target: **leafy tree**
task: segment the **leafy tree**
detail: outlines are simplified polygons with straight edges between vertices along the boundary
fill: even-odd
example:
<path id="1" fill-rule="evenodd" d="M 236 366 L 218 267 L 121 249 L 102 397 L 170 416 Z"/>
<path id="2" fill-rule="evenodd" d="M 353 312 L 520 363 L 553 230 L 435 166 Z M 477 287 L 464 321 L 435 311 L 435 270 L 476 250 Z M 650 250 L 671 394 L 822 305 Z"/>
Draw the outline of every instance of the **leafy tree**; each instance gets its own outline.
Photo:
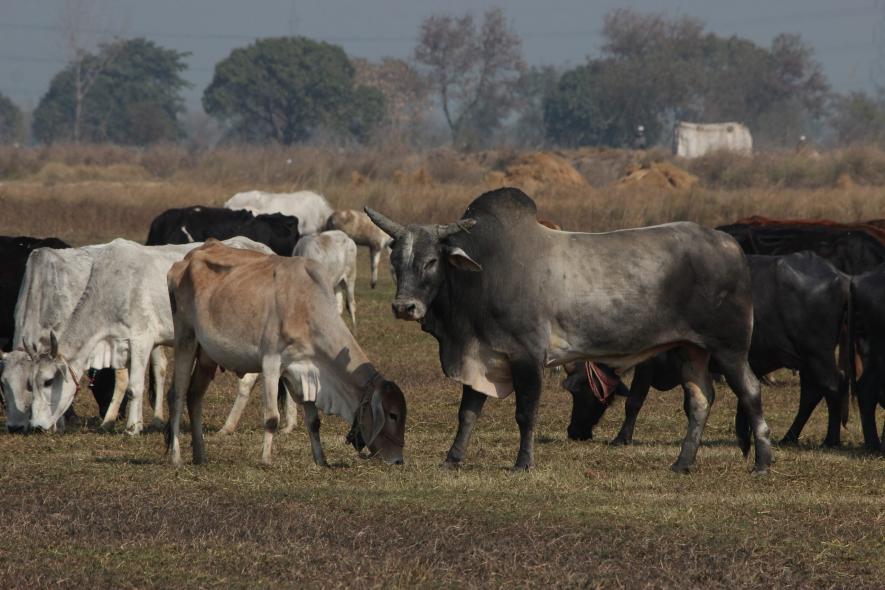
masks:
<path id="1" fill-rule="evenodd" d="M 425 67 L 429 78 L 439 97 L 445 118 L 455 144 L 461 148 L 481 147 L 511 113 L 515 105 L 514 89 L 525 67 L 521 51 L 521 39 L 509 26 L 501 8 L 493 8 L 485 13 L 482 25 L 478 31 L 471 14 L 460 17 L 444 16 L 431 16 L 422 23 L 419 33 L 419 42 L 415 49 L 415 59 Z"/>
<path id="2" fill-rule="evenodd" d="M 546 140 L 544 125 L 544 100 L 556 90 L 560 75 L 559 71 L 554 66 L 533 66 L 524 71 L 516 85 L 515 92 L 515 107 L 518 117 L 511 130 L 512 138 L 516 145 L 534 148 L 540 147 Z"/>
<path id="3" fill-rule="evenodd" d="M 661 14 L 641 14 L 628 9 L 619 9 L 608 14 L 604 22 L 602 55 L 564 75 L 557 90 L 545 103 L 545 124 L 550 140 L 573 144 L 601 142 L 617 146 L 628 145 L 638 124 L 644 125 L 649 142 L 662 141 L 674 121 L 715 122 L 734 120 L 748 124 L 758 140 L 791 145 L 810 122 L 822 118 L 829 88 L 820 66 L 813 58 L 813 53 L 798 35 L 778 35 L 767 49 L 739 37 L 724 38 L 704 31 L 700 22 L 690 18 L 669 19 Z"/>
<path id="4" fill-rule="evenodd" d="M 11 100 L 0 93 L 0 144 L 6 144 L 21 141 L 23 133 L 23 120 L 21 111 Z"/>
<path id="5" fill-rule="evenodd" d="M 79 124 L 79 138 L 92 142 L 106 141 L 125 144 L 144 145 L 158 141 L 177 140 L 182 134 L 177 117 L 184 111 L 181 91 L 187 84 L 181 76 L 186 66 L 182 60 L 188 54 L 163 48 L 143 38 L 122 40 L 101 45 L 97 54 L 84 56 L 79 62 L 70 64 L 55 76 L 34 113 L 33 132 L 38 140 L 45 142 L 76 140 L 77 136 L 77 67 L 97 72 L 88 94 L 82 97 L 82 107 Z M 92 61 L 105 63 L 101 68 L 91 65 Z"/>
<path id="6" fill-rule="evenodd" d="M 263 38 L 247 47 L 233 50 L 229 56 L 216 65 L 213 80 L 204 93 L 202 102 L 206 112 L 228 125 L 233 136 L 247 140 L 273 140 L 287 145 L 309 139 L 318 130 L 327 129 L 365 141 L 384 116 L 384 98 L 380 90 L 355 85 L 355 69 L 343 49 L 338 46 L 301 37 Z"/>
<path id="7" fill-rule="evenodd" d="M 882 99 L 876 99 L 863 92 L 854 92 L 835 97 L 830 120 L 830 124 L 835 132 L 837 140 L 842 144 L 861 143 L 882 143 L 885 139 L 885 106 Z"/>

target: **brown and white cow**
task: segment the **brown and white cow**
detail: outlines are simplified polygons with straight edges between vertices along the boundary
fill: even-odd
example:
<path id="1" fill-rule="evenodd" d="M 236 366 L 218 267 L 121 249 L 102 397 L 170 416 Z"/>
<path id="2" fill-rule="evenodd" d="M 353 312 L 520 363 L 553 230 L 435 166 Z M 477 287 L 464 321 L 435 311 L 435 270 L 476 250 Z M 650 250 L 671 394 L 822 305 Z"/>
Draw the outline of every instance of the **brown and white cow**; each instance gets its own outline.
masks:
<path id="1" fill-rule="evenodd" d="M 261 372 L 263 376 L 265 435 L 261 461 L 270 464 L 273 437 L 278 425 L 277 391 L 281 380 L 303 408 L 316 465 L 327 465 L 319 437 L 320 421 L 317 409 L 343 417 L 354 425 L 348 438 L 359 452 L 364 446 L 390 463 L 402 463 L 406 412 L 405 398 L 397 385 L 385 379 L 368 359 L 338 313 L 330 279 L 319 263 L 299 257 L 289 258 L 234 250 L 212 239 L 172 266 L 168 274 L 168 288 L 173 314 L 175 349 L 173 408 L 166 442 L 174 464 L 180 464 L 179 429 L 186 391 L 191 422 L 194 463 L 206 462 L 202 430 L 202 398 L 219 365 L 238 374 Z"/>
<path id="2" fill-rule="evenodd" d="M 350 209 L 336 211 L 328 218 L 326 230 L 340 230 L 347 234 L 358 246 L 365 246 L 369 248 L 371 269 L 371 287 L 375 288 L 377 282 L 378 268 L 382 250 L 387 249 L 389 255 L 392 238 L 374 224 L 364 212 Z"/>

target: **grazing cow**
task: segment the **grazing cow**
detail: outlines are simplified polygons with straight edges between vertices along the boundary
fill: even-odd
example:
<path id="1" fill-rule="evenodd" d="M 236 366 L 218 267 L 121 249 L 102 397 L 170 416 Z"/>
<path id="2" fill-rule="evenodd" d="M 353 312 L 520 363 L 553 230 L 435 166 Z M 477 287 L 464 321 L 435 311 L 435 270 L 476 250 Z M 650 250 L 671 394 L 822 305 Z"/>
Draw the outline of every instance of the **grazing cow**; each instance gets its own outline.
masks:
<path id="1" fill-rule="evenodd" d="M 447 467 L 461 463 L 469 437 L 487 396 L 504 397 L 516 391 L 516 420 L 520 430 L 520 446 L 514 468 L 525 469 L 533 465 L 533 435 L 542 383 L 542 367 L 582 360 L 602 362 L 617 368 L 631 367 L 667 349 L 678 348 L 684 361 L 682 375 L 689 426 L 674 471 L 688 471 L 693 466 L 714 393 L 707 365 L 714 358 L 751 418 L 756 445 L 756 473 L 766 472 L 771 462 L 769 430 L 763 417 L 759 384 L 746 361 L 752 330 L 752 296 L 748 267 L 737 243 L 725 234 L 687 222 L 597 234 L 554 231 L 538 224 L 536 204 L 519 189 L 504 188 L 483 194 L 471 203 L 461 221 L 447 225 L 401 225 L 368 208 L 370 218 L 395 239 L 391 259 L 398 285 L 392 308 L 396 318 L 417 321 L 438 340 L 444 374 L 463 383 L 458 432 L 446 459 Z M 552 281 L 568 285 L 563 292 L 550 292 Z M 740 439 L 741 449 L 748 454 L 751 440 Z"/>
<path id="2" fill-rule="evenodd" d="M 847 400 L 847 388 L 835 360 L 835 350 L 850 313 L 850 279 L 825 260 L 809 251 L 785 256 L 748 256 L 753 288 L 754 329 L 749 354 L 749 364 L 759 378 L 779 368 L 798 370 L 800 375 L 800 405 L 793 423 L 781 442 L 795 444 L 812 412 L 822 399 L 826 400 L 828 411 L 828 427 L 824 446 L 840 446 L 840 424 L 843 413 L 842 401 Z M 631 442 L 636 419 L 650 387 L 664 392 L 679 385 L 681 360 L 669 350 L 637 366 L 625 406 L 625 420 L 613 443 L 626 445 Z M 591 393 L 587 376 L 581 366 L 571 370 L 563 385 L 573 395 L 573 409 L 568 436 L 578 439 L 592 438 L 592 429 L 612 399 L 599 399 Z M 736 425 L 744 424 L 739 407 Z M 852 368 L 846 365 L 844 372 L 850 379 Z"/>
<path id="3" fill-rule="evenodd" d="M 261 372 L 264 380 L 264 411 L 265 431 L 262 462 L 271 463 L 272 438 L 280 421 L 276 401 L 280 379 L 303 406 L 315 464 L 327 465 L 319 436 L 320 422 L 317 409 L 340 416 L 354 424 L 349 438 L 359 452 L 364 446 L 391 463 L 402 463 L 406 409 L 405 398 L 396 384 L 385 379 L 370 362 L 338 314 L 329 277 L 318 262 L 300 257 L 287 258 L 234 250 L 212 240 L 171 267 L 168 276 L 168 290 L 173 312 L 175 339 L 174 402 L 166 440 L 173 464 L 180 464 L 179 427 L 186 391 L 190 418 L 194 464 L 206 463 L 202 431 L 202 398 L 219 365 L 238 374 Z"/>
<path id="4" fill-rule="evenodd" d="M 94 253 L 92 268 L 86 285 L 63 331 L 58 334 L 51 332 L 49 352 L 35 351 L 30 380 L 33 390 L 31 426 L 48 431 L 71 404 L 83 371 L 88 367 L 128 369 L 129 377 L 128 391 L 132 398 L 128 408 L 127 429 L 132 435 L 142 431 L 142 401 L 145 373 L 151 353 L 157 346 L 170 346 L 173 342 L 172 317 L 164 278 L 171 265 L 200 244 L 145 246 L 118 238 Z M 268 247 L 238 236 L 227 241 L 238 246 L 269 252 Z M 114 414 L 119 406 L 119 388 L 108 412 Z"/>
<path id="5" fill-rule="evenodd" d="M 837 269 L 848 274 L 857 274 L 871 270 L 885 262 L 885 244 L 881 241 L 885 233 L 873 226 L 865 227 L 856 224 L 852 226 L 827 222 L 812 223 L 788 221 L 782 222 L 753 218 L 716 228 L 733 236 L 747 254 L 772 255 L 783 255 L 804 251 L 812 251 L 833 264 Z"/>
<path id="6" fill-rule="evenodd" d="M 354 333 L 356 329 L 354 288 L 356 281 L 356 243 L 343 232 L 336 229 L 306 236 L 299 241 L 292 253 L 293 256 L 300 256 L 314 260 L 322 264 L 332 280 L 340 314 L 344 312 L 345 300 L 352 322 Z"/>
<path id="7" fill-rule="evenodd" d="M 864 370 L 857 385 L 858 402 L 865 445 L 871 451 L 885 451 L 885 424 L 881 441 L 877 432 L 876 414 L 877 405 L 885 408 L 885 309 L 882 304 L 885 299 L 885 266 L 852 278 L 852 294 L 855 317 L 864 327 Z"/>
<path id="8" fill-rule="evenodd" d="M 249 211 L 198 206 L 184 208 L 170 209 L 162 213 L 154 219 L 151 225 L 146 245 L 186 244 L 196 242 L 203 242 L 210 238 L 221 240 L 241 236 L 266 245 L 275 253 L 282 255 L 290 255 L 299 238 L 298 219 L 291 216 L 278 214 L 260 214 L 254 215 Z"/>
<path id="9" fill-rule="evenodd" d="M 93 257 L 103 246 L 89 246 L 82 248 L 69 248 L 63 249 L 37 248 L 28 258 L 14 315 L 15 325 L 14 350 L 5 356 L 2 379 L 4 392 L 7 402 L 7 429 L 12 432 L 26 432 L 29 423 L 32 394 L 28 381 L 33 364 L 32 359 L 37 352 L 49 349 L 50 332 L 63 329 L 85 287 L 91 270 Z M 112 399 L 115 385 L 124 392 L 128 381 L 125 371 L 115 377 L 113 369 L 98 371 L 91 385 L 101 415 L 105 416 Z"/>
<path id="10" fill-rule="evenodd" d="M 293 193 L 272 193 L 261 191 L 249 191 L 236 194 L 224 204 L 225 208 L 235 210 L 245 209 L 255 214 L 267 214 L 280 213 L 298 218 L 298 229 L 301 236 L 321 232 L 325 227 L 328 219 L 333 212 L 331 205 L 323 196 L 311 191 L 300 191 Z"/>
<path id="11" fill-rule="evenodd" d="M 328 218 L 326 230 L 340 230 L 346 234 L 359 246 L 365 246 L 369 248 L 370 256 L 371 279 L 370 286 L 374 289 L 377 283 L 379 264 L 382 250 L 386 249 L 389 255 L 392 239 L 372 222 L 364 212 L 350 209 L 336 211 Z"/>
<path id="12" fill-rule="evenodd" d="M 715 151 L 722 150 L 746 154 L 751 154 L 753 145 L 751 133 L 745 125 L 733 122 L 709 124 L 702 124 L 683 122 L 679 122 L 674 130 L 675 150 L 677 155 L 686 158 L 696 158 Z"/>
<path id="13" fill-rule="evenodd" d="M 37 251 L 67 251 L 69 245 L 57 238 L 0 237 L 0 253 L 5 263 L 0 270 L 0 340 L 3 350 L 7 351 L 14 347 L 19 349 L 5 355 L 0 354 L 0 372 L 2 376 L 0 387 L 3 403 L 7 405 L 6 425 L 8 432 L 23 432 L 27 430 L 30 413 L 31 396 L 27 389 L 27 369 L 21 363 L 21 356 L 27 356 L 22 348 L 21 339 L 14 339 L 20 323 L 16 309 L 19 294 L 28 288 L 27 271 L 31 254 Z M 114 388 L 113 371 L 99 373 L 90 387 L 101 412 L 110 402 Z M 65 296 L 48 287 L 44 290 L 51 295 Z M 65 416 L 69 418 L 75 415 L 72 409 Z M 54 306 L 49 304 L 51 313 Z"/>

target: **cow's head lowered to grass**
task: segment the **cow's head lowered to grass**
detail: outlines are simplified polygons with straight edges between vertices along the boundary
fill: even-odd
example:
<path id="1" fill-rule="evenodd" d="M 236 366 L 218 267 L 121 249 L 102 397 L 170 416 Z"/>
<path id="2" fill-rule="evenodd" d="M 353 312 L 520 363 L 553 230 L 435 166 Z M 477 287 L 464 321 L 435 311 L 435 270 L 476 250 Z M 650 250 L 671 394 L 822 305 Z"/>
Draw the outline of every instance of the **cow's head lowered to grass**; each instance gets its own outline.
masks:
<path id="1" fill-rule="evenodd" d="M 31 409 L 31 424 L 33 428 L 44 430 L 53 430 L 56 424 L 71 405 L 77 390 L 78 384 L 73 372 L 68 362 L 58 351 L 58 342 L 54 333 L 50 337 L 51 344 L 49 353 L 34 354 L 30 383 L 33 394 L 33 401 Z"/>
<path id="2" fill-rule="evenodd" d="M 399 319 L 419 321 L 423 319 L 430 304 L 435 298 L 444 280 L 448 265 L 465 271 L 478 272 L 483 268 L 462 249 L 447 243 L 447 238 L 462 231 L 468 231 L 476 222 L 472 219 L 464 219 L 448 225 L 413 225 L 403 226 L 367 207 L 366 212 L 375 224 L 393 238 L 392 250 L 390 260 L 395 277 L 397 290 L 392 305 L 394 315 Z"/>

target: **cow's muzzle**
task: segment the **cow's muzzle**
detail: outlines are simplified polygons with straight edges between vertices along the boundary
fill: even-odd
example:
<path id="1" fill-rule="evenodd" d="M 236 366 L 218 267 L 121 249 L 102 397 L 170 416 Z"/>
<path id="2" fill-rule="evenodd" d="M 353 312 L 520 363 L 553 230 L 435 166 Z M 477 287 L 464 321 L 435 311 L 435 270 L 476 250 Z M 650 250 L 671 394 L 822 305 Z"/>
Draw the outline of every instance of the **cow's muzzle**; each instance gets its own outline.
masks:
<path id="1" fill-rule="evenodd" d="M 425 307 L 418 299 L 397 299 L 392 302 L 392 310 L 396 318 L 403 320 L 411 320 L 415 321 L 423 319 L 426 311 Z"/>

